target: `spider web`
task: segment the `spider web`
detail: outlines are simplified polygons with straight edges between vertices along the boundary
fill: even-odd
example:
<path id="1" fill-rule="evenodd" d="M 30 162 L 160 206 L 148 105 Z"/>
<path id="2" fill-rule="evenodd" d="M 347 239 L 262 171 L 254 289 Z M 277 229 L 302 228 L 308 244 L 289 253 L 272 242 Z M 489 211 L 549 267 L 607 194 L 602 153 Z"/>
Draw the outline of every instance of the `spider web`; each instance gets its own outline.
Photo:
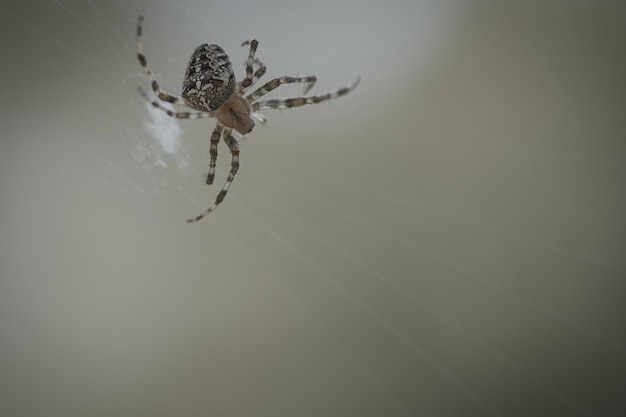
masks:
<path id="1" fill-rule="evenodd" d="M 619 83 L 622 66 L 607 57 L 620 46 L 608 29 L 619 28 L 624 9 L 607 2 L 578 2 L 577 8 L 492 7 L 489 12 L 467 2 L 423 1 L 389 5 L 358 2 L 258 2 L 247 5 L 198 2 L 111 3 L 52 1 L 32 13 L 25 5 L 0 6 L 0 22 L 17 40 L 4 36 L 3 48 L 13 59 L 0 80 L 11 102 L 2 104 L 2 239 L 0 320 L 8 363 L 4 374 L 13 378 L 0 405 L 0 414 L 99 415 L 493 415 L 606 415 L 615 404 L 626 343 L 623 322 L 624 177 L 623 114 L 623 99 L 608 82 L 589 90 L 575 90 L 590 74 Z M 312 93 L 326 92 L 361 74 L 363 81 L 353 93 L 337 101 L 283 112 L 263 112 L 270 122 L 241 139 L 241 168 L 222 206 L 196 226 L 183 223 L 212 203 L 229 169 L 230 155 L 221 143 L 214 188 L 204 186 L 212 120 L 176 121 L 142 100 L 135 87 L 149 88 L 135 55 L 135 25 L 138 14 L 146 14 L 143 49 L 164 91 L 177 95 L 190 52 L 201 42 L 215 42 L 228 51 L 240 79 L 246 52 L 240 42 L 255 37 L 260 41 L 259 56 L 268 64 L 267 76 L 315 74 L 319 81 Z M 576 17 L 605 22 L 590 40 L 576 32 Z M 300 96 L 299 86 L 286 86 L 272 96 Z M 574 61 L 583 52 L 599 67 Z M 603 383 L 604 395 L 588 389 Z M 525 31 L 529 24 L 538 29 L 535 37 Z M 24 401 L 30 391 L 38 401 Z"/>

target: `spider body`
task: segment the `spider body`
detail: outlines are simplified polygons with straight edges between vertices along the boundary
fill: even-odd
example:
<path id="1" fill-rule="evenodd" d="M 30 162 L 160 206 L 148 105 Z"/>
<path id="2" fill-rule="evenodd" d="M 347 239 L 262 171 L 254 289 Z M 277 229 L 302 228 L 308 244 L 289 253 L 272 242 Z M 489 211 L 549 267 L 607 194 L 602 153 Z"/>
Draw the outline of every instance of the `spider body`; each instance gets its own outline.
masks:
<path id="1" fill-rule="evenodd" d="M 247 92 L 266 72 L 266 65 L 255 56 L 258 45 L 256 40 L 246 41 L 241 46 L 249 46 L 249 54 L 245 63 L 246 77 L 237 83 L 231 60 L 222 48 L 214 44 L 204 44 L 196 48 L 190 59 L 184 78 L 181 97 L 169 94 L 161 90 L 159 84 L 149 66 L 143 51 L 142 37 L 143 25 L 143 16 L 139 16 L 137 24 L 137 57 L 145 73 L 158 100 L 151 100 L 140 87 L 139 91 L 154 107 L 163 111 L 171 117 L 181 119 L 215 118 L 218 122 L 211 135 L 209 151 L 210 157 L 207 184 L 211 185 L 214 181 L 218 142 L 223 138 L 231 154 L 231 168 L 228 176 L 214 203 L 199 215 L 186 221 L 191 222 L 200 220 L 213 211 L 222 202 L 228 191 L 239 168 L 239 144 L 232 134 L 233 129 L 242 135 L 251 132 L 255 125 L 254 118 L 265 124 L 266 118 L 256 111 L 264 109 L 284 109 L 327 101 L 347 94 L 356 87 L 360 79 L 357 77 L 351 84 L 320 95 L 288 98 L 259 100 L 264 95 L 284 84 L 301 83 L 306 84 L 305 95 L 318 80 L 315 76 L 294 77 L 288 76 L 274 78 L 252 92 Z M 188 107 L 197 112 L 176 112 L 162 106 L 160 102 L 167 102 Z"/>
<path id="2" fill-rule="evenodd" d="M 219 123 L 229 128 L 234 129 L 241 134 L 246 134 L 252 131 L 255 124 L 251 116 L 252 114 L 252 108 L 249 102 L 239 95 L 235 94 L 215 112 L 215 116 Z"/>
<path id="3" fill-rule="evenodd" d="M 197 48 L 191 56 L 183 83 L 182 96 L 187 106 L 195 110 L 206 112 L 213 112 L 223 105 L 234 93 L 236 86 L 235 74 L 229 56 L 217 45 L 203 44 Z"/>

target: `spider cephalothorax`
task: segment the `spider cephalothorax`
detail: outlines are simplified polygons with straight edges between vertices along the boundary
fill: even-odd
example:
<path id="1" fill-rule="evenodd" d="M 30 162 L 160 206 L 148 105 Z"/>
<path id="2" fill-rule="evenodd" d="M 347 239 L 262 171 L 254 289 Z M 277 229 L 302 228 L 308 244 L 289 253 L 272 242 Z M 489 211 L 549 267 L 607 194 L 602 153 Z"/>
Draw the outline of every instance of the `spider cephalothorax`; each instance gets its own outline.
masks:
<path id="1" fill-rule="evenodd" d="M 244 42 L 242 46 L 250 46 L 249 54 L 245 64 L 246 76 L 240 83 L 236 82 L 234 71 L 230 59 L 220 46 L 213 44 L 204 44 L 196 48 L 190 59 L 184 79 L 181 97 L 171 95 L 162 91 L 148 64 L 143 52 L 142 37 L 143 16 L 139 16 L 137 24 L 137 53 L 138 59 L 151 84 L 152 89 L 160 101 L 189 107 L 197 112 L 176 112 L 162 106 L 159 101 L 152 100 L 140 89 L 141 94 L 155 107 L 160 109 L 172 117 L 182 119 L 197 119 L 215 117 L 217 122 L 210 139 L 210 158 L 207 184 L 211 185 L 214 180 L 217 155 L 217 145 L 222 136 L 232 155 L 230 172 L 224 185 L 211 206 L 198 216 L 187 221 L 192 222 L 200 220 L 211 212 L 222 202 L 239 168 L 239 144 L 232 134 L 232 129 L 241 134 L 247 134 L 255 127 L 254 118 L 264 123 L 266 119 L 256 111 L 264 109 L 279 109 L 297 107 L 329 100 L 346 94 L 355 88 L 359 81 L 358 77 L 349 85 L 320 95 L 289 98 L 257 100 L 263 96 L 283 84 L 300 83 L 306 84 L 305 94 L 311 89 L 317 80 L 315 76 L 294 77 L 286 76 L 272 79 L 251 93 L 244 95 L 266 72 L 266 66 L 259 58 L 255 57 L 258 42 L 254 40 Z"/>

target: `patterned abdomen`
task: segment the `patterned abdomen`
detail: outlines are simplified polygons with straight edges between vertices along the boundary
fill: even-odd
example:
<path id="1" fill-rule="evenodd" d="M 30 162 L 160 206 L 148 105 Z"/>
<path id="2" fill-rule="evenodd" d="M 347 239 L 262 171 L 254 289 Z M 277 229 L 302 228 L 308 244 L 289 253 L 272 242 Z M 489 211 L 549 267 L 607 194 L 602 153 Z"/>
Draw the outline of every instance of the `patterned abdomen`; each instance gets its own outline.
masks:
<path id="1" fill-rule="evenodd" d="M 223 105 L 234 93 L 236 85 L 233 67 L 229 58 L 222 48 L 214 44 L 203 44 L 195 50 L 189 62 L 183 83 L 182 96 L 188 106 L 198 111 L 213 112 Z"/>

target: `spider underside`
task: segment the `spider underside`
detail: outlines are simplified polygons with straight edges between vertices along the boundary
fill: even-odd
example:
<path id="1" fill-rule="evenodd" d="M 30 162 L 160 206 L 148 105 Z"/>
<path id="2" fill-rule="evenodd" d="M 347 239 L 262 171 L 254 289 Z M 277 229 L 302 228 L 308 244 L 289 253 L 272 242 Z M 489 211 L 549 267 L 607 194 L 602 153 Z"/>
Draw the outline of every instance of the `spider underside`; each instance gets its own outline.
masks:
<path id="1" fill-rule="evenodd" d="M 316 76 L 285 76 L 272 79 L 250 93 L 246 94 L 266 72 L 266 65 L 255 56 L 258 45 L 256 40 L 244 41 L 241 46 L 249 46 L 249 53 L 245 65 L 246 77 L 240 82 L 236 81 L 231 61 L 222 48 L 214 44 L 204 44 L 196 48 L 190 59 L 186 72 L 181 97 L 163 92 L 149 66 L 143 51 L 142 37 L 144 16 L 139 16 L 137 24 L 137 57 L 151 84 L 152 89 L 158 100 L 151 100 L 140 87 L 138 92 L 155 107 L 165 112 L 168 116 L 179 119 L 193 119 L 216 118 L 217 122 L 211 135 L 209 151 L 210 157 L 208 173 L 206 182 L 209 186 L 214 182 L 218 142 L 223 138 L 231 154 L 231 167 L 227 179 L 212 205 L 195 218 L 188 219 L 187 222 L 199 221 L 213 211 L 224 199 L 239 168 L 239 145 L 233 134 L 233 130 L 243 135 L 252 131 L 255 125 L 254 118 L 264 124 L 267 119 L 256 111 L 266 109 L 284 109 L 322 102 L 342 96 L 353 90 L 360 81 L 359 76 L 348 85 L 320 95 L 259 100 L 263 96 L 284 84 L 302 83 L 306 84 L 304 94 L 308 93 L 317 81 Z M 176 112 L 162 106 L 160 102 L 166 102 L 187 107 L 196 111 Z"/>

